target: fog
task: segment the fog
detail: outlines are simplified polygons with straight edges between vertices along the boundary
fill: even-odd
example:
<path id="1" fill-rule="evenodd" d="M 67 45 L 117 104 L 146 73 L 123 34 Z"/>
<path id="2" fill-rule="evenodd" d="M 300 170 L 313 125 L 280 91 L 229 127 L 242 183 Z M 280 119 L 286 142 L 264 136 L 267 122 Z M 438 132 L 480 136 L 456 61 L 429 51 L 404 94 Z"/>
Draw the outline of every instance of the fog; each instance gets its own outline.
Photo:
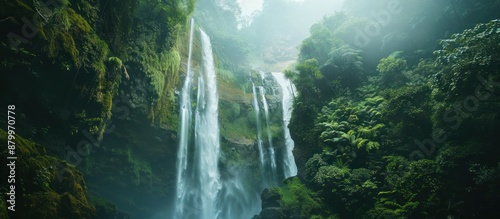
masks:
<path id="1" fill-rule="evenodd" d="M 298 46 L 302 40 L 306 38 L 309 34 L 309 28 L 324 17 L 341 10 L 343 0 L 266 0 L 260 1 L 238 0 L 200 0 L 197 5 L 194 16 L 198 23 L 210 33 L 216 46 L 224 41 L 226 45 L 226 51 L 221 51 L 221 47 L 213 46 L 222 57 L 225 54 L 231 53 L 228 58 L 231 63 L 248 64 L 260 66 L 266 64 L 294 60 L 298 53 Z M 248 57 L 252 61 L 230 60 L 238 53 L 247 53 Z M 228 38 L 235 41 L 236 44 L 233 51 L 227 51 L 228 43 Z"/>
<path id="2" fill-rule="evenodd" d="M 488 8 L 488 0 L 481 4 L 476 4 L 470 1 L 458 1 L 450 5 L 448 1 L 411 1 L 389 0 L 374 1 L 366 0 L 266 0 L 261 1 L 239 0 L 199 0 L 194 16 L 198 23 L 212 36 L 215 46 L 216 53 L 230 65 L 242 66 L 249 65 L 254 68 L 271 68 L 270 70 L 281 70 L 296 59 L 303 40 L 310 36 L 311 27 L 319 22 L 328 27 L 333 35 L 356 48 L 364 50 L 365 64 L 369 66 L 375 65 L 378 60 L 394 51 L 411 51 L 420 50 L 424 53 L 430 53 L 436 48 L 438 40 L 448 37 L 453 33 L 471 27 L 478 22 L 493 19 L 491 12 L 495 7 Z M 487 12 L 473 16 L 469 15 L 481 11 Z"/>

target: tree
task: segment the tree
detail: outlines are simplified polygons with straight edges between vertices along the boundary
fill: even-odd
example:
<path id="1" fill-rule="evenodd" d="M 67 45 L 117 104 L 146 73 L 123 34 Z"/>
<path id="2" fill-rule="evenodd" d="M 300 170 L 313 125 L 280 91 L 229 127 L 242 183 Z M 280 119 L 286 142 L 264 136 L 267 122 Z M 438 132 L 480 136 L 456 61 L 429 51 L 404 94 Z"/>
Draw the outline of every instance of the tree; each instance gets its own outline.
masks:
<path id="1" fill-rule="evenodd" d="M 343 45 L 332 50 L 328 55 L 328 60 L 325 64 L 321 69 L 321 70 L 324 75 L 326 80 L 324 80 L 325 83 L 329 83 L 329 86 L 332 86 L 332 82 L 338 81 L 338 82 L 342 89 L 348 88 L 352 90 L 356 89 L 361 83 L 363 79 L 363 66 L 361 54 L 361 51 L 353 48 L 348 45 Z M 334 93 L 330 88 L 329 92 Z"/>
<path id="2" fill-rule="evenodd" d="M 300 47 L 299 61 L 303 61 L 314 58 L 318 61 L 319 65 L 325 64 L 328 59 L 328 55 L 333 47 L 341 43 L 336 39 L 335 39 L 331 31 L 321 24 L 316 24 L 311 27 L 310 31 L 312 35 L 303 41 Z"/>
<path id="3" fill-rule="evenodd" d="M 405 60 L 401 58 L 396 58 L 393 56 L 389 56 L 389 57 L 381 59 L 377 66 L 377 70 L 380 74 L 380 79 L 381 87 L 386 88 L 391 88 L 400 87 L 404 85 L 408 80 L 407 76 L 404 74 L 407 69 L 407 65 Z"/>
<path id="4" fill-rule="evenodd" d="M 500 47 L 500 20 L 494 20 L 488 23 L 478 24 L 475 28 L 466 30 L 460 34 L 455 34 L 449 39 L 441 41 L 442 49 L 435 52 L 438 57 L 436 63 L 442 69 L 434 75 L 436 84 L 441 91 L 445 93 L 447 99 L 456 100 L 461 97 L 474 94 L 478 86 L 483 86 L 486 90 L 493 91 L 500 85 L 494 82 L 499 81 L 500 77 Z M 495 92 L 499 95 L 498 88 Z"/>

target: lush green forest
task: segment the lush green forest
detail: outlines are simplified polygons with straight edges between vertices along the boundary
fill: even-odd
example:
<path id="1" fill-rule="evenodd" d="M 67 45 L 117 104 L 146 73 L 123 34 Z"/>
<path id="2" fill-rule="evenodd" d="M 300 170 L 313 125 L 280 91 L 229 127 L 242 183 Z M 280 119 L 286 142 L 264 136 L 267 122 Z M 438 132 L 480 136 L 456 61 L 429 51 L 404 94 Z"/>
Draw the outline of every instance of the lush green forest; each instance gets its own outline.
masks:
<path id="1" fill-rule="evenodd" d="M 370 2 L 361 0 L 348 2 L 346 12 L 335 13 L 310 28 L 311 35 L 301 43 L 298 64 L 285 72 L 294 82 L 298 90 L 290 127 L 292 136 L 296 143 L 295 157 L 299 166 L 299 178 L 288 181 L 287 186 L 277 189 L 284 207 L 300 212 L 301 217 L 311 218 L 486 218 L 496 214 L 495 209 L 500 200 L 500 156 L 496 136 L 500 129 L 499 110 L 500 24 L 496 11 L 500 5 L 498 1 L 392 1 Z M 367 9 L 373 13 L 365 18 Z"/>
<path id="2" fill-rule="evenodd" d="M 257 204 L 251 199 L 242 201 L 243 207 L 260 206 L 261 212 L 254 212 L 254 219 L 417 218 L 491 218 L 500 202 L 500 150 L 497 138 L 500 128 L 500 0 L 344 0 L 339 8 L 325 7 L 325 0 L 264 0 L 262 8 L 250 17 L 241 17 L 241 1 L 231 0 L 13 0 L 4 0 L 0 8 L 0 103 L 2 116 L 0 120 L 1 164 L 9 164 L 15 155 L 15 171 L 8 165 L 2 169 L 0 218 L 41 218 L 150 219 L 171 218 L 176 204 L 177 175 L 182 83 L 189 76 L 188 68 L 201 75 L 205 59 L 202 54 L 201 30 L 209 34 L 213 51 L 218 93 L 218 108 L 221 150 L 217 164 L 221 180 L 245 182 L 236 186 L 242 197 L 253 191 L 262 180 L 256 170 L 259 166 L 257 123 L 268 124 L 262 138 L 276 146 L 278 152 L 284 151 L 285 144 L 280 95 L 275 95 L 278 85 L 262 72 L 281 71 L 294 85 L 293 110 L 288 128 L 295 145 L 293 152 L 298 174 L 257 192 Z M 270 118 L 260 119 L 256 93 L 269 102 Z M 193 100 L 188 106 L 198 108 L 195 98 L 199 81 L 191 86 Z M 195 24 L 193 42 L 189 46 L 191 17 Z M 15 204 L 10 196 L 15 190 Z M 192 216 L 186 219 L 208 219 Z M 8 208 L 16 205 L 16 212 Z M 10 151 L 15 144 L 15 154 Z"/>

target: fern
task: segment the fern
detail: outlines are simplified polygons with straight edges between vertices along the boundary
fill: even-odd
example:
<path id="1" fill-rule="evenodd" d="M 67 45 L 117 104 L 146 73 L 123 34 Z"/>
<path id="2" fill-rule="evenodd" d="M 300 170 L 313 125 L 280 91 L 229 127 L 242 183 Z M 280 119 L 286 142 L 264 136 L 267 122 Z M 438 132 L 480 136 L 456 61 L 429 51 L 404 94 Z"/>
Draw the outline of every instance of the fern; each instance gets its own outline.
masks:
<path id="1" fill-rule="evenodd" d="M 370 103 L 371 106 L 377 106 L 382 103 L 385 99 L 381 96 L 377 96 L 373 97 L 364 99 L 368 102 L 366 103 Z"/>
<path id="2" fill-rule="evenodd" d="M 366 149 L 369 151 L 375 149 L 375 150 L 379 150 L 380 146 L 380 143 L 372 141 L 371 141 L 366 145 Z"/>
<path id="3" fill-rule="evenodd" d="M 369 140 L 367 139 L 359 139 L 357 145 L 355 146 L 359 149 L 363 148 L 368 142 L 369 144 Z"/>

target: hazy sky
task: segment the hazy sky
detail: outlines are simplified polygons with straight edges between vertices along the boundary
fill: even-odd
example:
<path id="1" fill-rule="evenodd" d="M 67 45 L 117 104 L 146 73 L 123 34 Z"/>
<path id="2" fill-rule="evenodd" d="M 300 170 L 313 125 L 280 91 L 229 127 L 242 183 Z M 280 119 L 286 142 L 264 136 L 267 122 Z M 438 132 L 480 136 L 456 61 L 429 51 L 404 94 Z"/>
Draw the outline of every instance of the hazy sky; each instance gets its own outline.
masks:
<path id="1" fill-rule="evenodd" d="M 245 16 L 249 16 L 253 12 L 256 10 L 261 10 L 262 6 L 264 0 L 237 0 L 242 10 L 242 15 Z M 288 0 L 290 1 L 301 2 L 305 0 L 303 0 Z"/>
<path id="2" fill-rule="evenodd" d="M 237 0 L 242 10 L 242 14 L 243 16 L 247 16 L 251 15 L 252 12 L 256 10 L 261 10 L 263 2 L 263 0 Z"/>
<path id="3" fill-rule="evenodd" d="M 237 0 L 241 8 L 242 12 L 242 16 L 250 16 L 252 13 L 253 12 L 257 10 L 261 10 L 263 3 L 264 0 Z M 333 0 L 331 4 L 332 5 L 328 4 L 324 6 L 329 6 L 333 5 L 338 6 L 340 6 L 343 0 L 335 0 L 334 1 Z M 290 1 L 301 2 L 307 0 L 287 0 Z M 341 8 L 339 7 L 335 7 L 335 10 L 339 10 Z"/>

